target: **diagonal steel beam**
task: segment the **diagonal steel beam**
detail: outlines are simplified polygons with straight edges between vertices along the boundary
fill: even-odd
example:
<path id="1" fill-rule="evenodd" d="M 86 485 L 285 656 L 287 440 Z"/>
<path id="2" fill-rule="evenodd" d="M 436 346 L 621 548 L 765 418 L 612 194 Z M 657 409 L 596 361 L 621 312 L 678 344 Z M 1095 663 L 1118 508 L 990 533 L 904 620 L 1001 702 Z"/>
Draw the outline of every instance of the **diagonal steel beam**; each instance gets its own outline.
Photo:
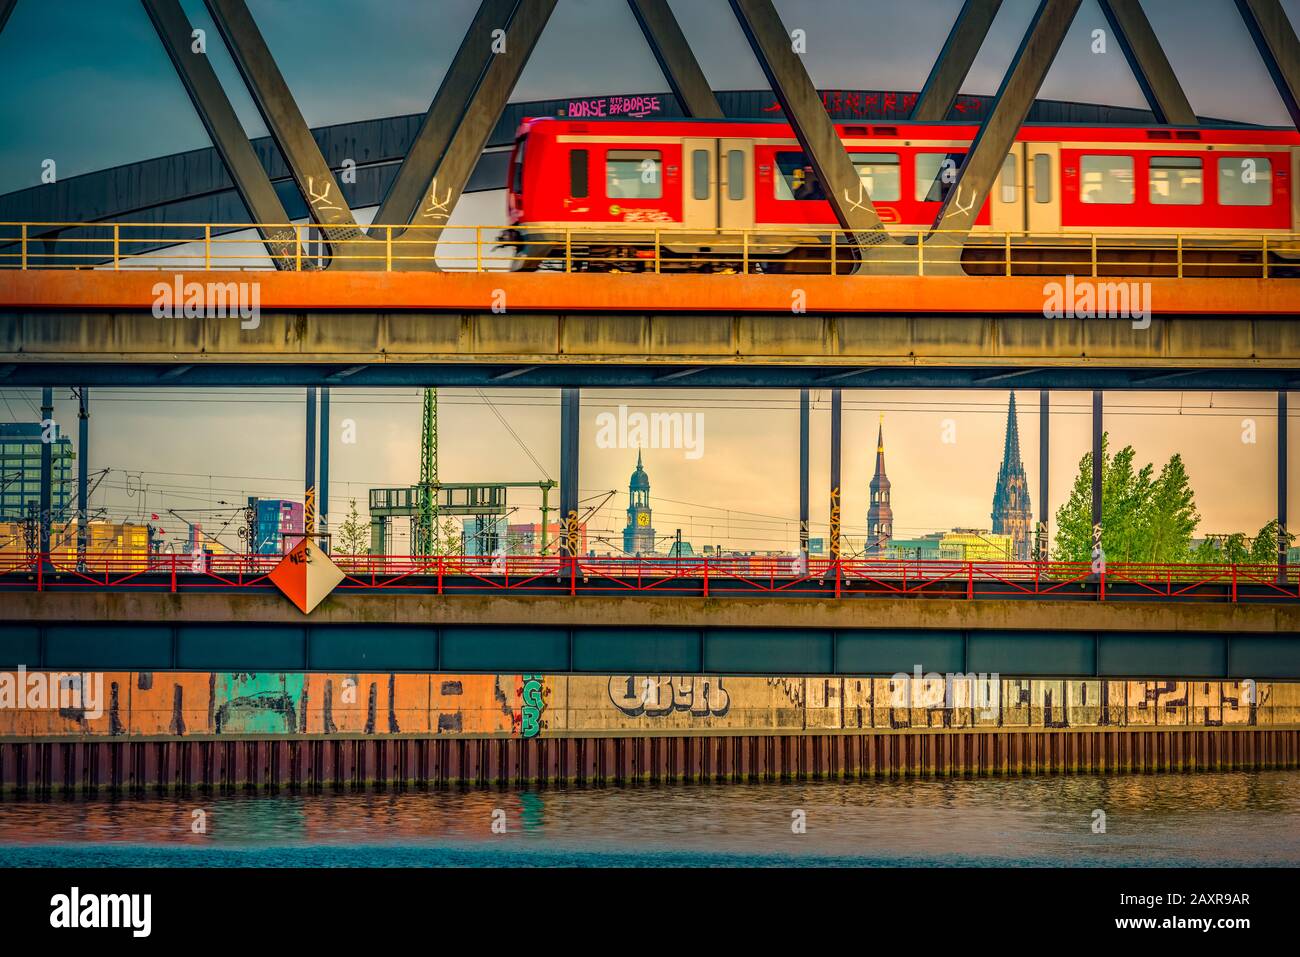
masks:
<path id="1" fill-rule="evenodd" d="M 334 176 L 324 158 L 244 0 L 205 0 L 207 8 L 220 32 L 267 127 L 286 162 L 304 199 L 312 219 L 324 227 L 323 233 L 331 245 L 330 266 L 342 264 L 352 269 L 383 265 L 383 252 L 377 253 L 363 245 L 365 240 Z"/>
<path id="2" fill-rule="evenodd" d="M 1116 36 L 1127 61 L 1156 117 L 1157 123 L 1185 126 L 1197 126 L 1198 120 L 1138 0 L 1098 0 L 1104 15 Z"/>
<path id="3" fill-rule="evenodd" d="M 1300 45 L 1295 30 L 1278 0 L 1236 0 L 1237 6 L 1296 127 L 1300 129 Z"/>
<path id="4" fill-rule="evenodd" d="M 295 231 L 289 225 L 289 218 L 214 72 L 206 54 L 192 52 L 193 29 L 177 0 L 141 0 L 144 6 L 240 196 L 264 240 L 273 263 L 279 269 L 294 270 L 298 243 Z"/>
<path id="5" fill-rule="evenodd" d="M 483 0 L 455 55 L 386 196 L 372 222 L 381 225 L 405 225 L 413 221 L 419 213 L 437 168 L 455 132 L 469 111 L 491 59 L 492 35 L 494 30 L 507 28 L 519 4 L 519 0 Z"/>
<path id="6" fill-rule="evenodd" d="M 811 81 L 771 0 L 730 0 L 730 4 L 780 105 L 825 193 L 840 226 L 848 233 L 849 245 L 856 246 L 859 259 L 856 272 L 865 269 L 868 248 L 887 244 L 891 241 L 816 89 Z"/>
<path id="7" fill-rule="evenodd" d="M 441 232 L 459 199 L 527 61 L 558 0 L 522 0 L 504 30 L 504 47 L 493 53 L 494 43 L 491 39 L 478 54 L 487 59 L 482 77 L 462 116 L 451 133 L 445 150 L 435 166 L 424 194 L 410 225 L 419 228 L 406 230 L 398 237 L 402 242 L 394 251 L 393 269 L 428 269 L 433 260 Z"/>
<path id="8" fill-rule="evenodd" d="M 628 0 L 629 5 L 662 71 L 687 117 L 721 119 L 724 114 L 677 21 L 666 0 Z"/>
<path id="9" fill-rule="evenodd" d="M 17 0 L 0 0 L 0 32 L 2 32 L 16 4 Z"/>
<path id="10" fill-rule="evenodd" d="M 936 264 L 940 271 L 960 272 L 960 252 L 1028 112 L 1083 0 L 1041 0 L 1039 5 L 998 91 L 991 110 L 982 123 L 954 183 L 936 217 L 931 235 L 926 238 L 926 247 L 936 246 L 937 255 L 926 254 L 926 269 Z"/>
<path id="11" fill-rule="evenodd" d="M 999 10 L 1002 0 L 966 0 L 918 97 L 911 119 L 921 122 L 940 122 L 946 120 L 954 105 L 959 92 Z"/>

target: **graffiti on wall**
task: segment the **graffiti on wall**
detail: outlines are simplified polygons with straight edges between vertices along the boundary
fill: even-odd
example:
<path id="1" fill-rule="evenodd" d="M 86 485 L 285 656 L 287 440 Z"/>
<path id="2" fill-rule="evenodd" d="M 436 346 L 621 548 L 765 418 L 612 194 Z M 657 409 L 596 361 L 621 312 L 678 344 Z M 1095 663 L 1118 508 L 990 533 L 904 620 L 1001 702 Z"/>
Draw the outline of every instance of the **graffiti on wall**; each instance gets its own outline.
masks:
<path id="1" fill-rule="evenodd" d="M 537 737 L 541 729 L 541 715 L 545 708 L 545 695 L 543 685 L 546 676 L 535 674 L 522 676 L 520 724 L 523 738 Z"/>
<path id="2" fill-rule="evenodd" d="M 798 732 L 803 730 L 1271 726 L 1300 724 L 1300 683 L 1234 681 L 1002 679 L 997 707 L 990 711 L 960 682 L 947 689 L 942 678 L 913 682 L 904 694 L 892 678 L 786 678 L 661 675 L 574 676 L 299 673 L 111 672 L 77 677 L 80 682 L 103 682 L 94 707 L 71 707 L 57 696 L 5 695 L 0 682 L 0 736 L 146 736 L 338 734 L 531 737 L 601 731 L 658 732 L 716 731 Z M 24 683 L 60 689 L 72 679 L 58 672 L 25 672 Z"/>
<path id="3" fill-rule="evenodd" d="M 629 717 L 647 716 L 662 717 L 675 712 L 685 712 L 699 716 L 724 716 L 730 711 L 730 698 L 719 677 L 625 675 L 610 677 L 608 681 L 609 699 L 621 713 Z"/>

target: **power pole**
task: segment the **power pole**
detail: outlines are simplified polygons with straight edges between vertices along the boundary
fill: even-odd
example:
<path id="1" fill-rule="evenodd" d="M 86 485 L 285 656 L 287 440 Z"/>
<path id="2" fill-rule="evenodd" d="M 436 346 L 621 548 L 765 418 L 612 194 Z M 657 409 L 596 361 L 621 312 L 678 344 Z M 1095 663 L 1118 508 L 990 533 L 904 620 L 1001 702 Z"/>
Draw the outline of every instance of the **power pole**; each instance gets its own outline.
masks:
<path id="1" fill-rule="evenodd" d="M 78 462 L 77 547 L 77 570 L 85 570 L 89 538 L 88 517 L 88 441 L 89 433 L 88 388 L 83 386 L 77 391 L 79 428 L 77 452 Z"/>
<path id="2" fill-rule="evenodd" d="M 437 491 L 438 479 L 437 434 L 437 388 L 425 388 L 423 395 L 420 477 L 417 492 L 417 511 L 412 548 L 412 555 L 426 556 L 435 554 L 439 535 Z"/>

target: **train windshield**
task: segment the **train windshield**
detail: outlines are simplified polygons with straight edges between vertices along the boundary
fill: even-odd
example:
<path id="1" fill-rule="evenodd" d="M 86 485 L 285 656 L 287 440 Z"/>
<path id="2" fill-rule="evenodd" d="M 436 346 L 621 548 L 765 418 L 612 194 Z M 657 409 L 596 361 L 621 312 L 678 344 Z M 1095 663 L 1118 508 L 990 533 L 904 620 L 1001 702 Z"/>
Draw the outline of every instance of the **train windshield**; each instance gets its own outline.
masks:
<path id="1" fill-rule="evenodd" d="M 522 196 L 523 188 L 523 170 L 527 137 L 520 138 L 516 143 L 511 188 L 511 192 L 518 196 Z"/>

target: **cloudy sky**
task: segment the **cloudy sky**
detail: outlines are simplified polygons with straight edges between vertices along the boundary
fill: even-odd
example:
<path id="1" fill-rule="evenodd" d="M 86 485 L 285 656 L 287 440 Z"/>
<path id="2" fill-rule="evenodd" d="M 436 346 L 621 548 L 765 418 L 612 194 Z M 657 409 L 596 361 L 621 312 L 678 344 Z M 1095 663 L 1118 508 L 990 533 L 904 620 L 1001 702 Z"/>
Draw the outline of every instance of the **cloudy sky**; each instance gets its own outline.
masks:
<path id="1" fill-rule="evenodd" d="M 63 177 L 209 144 L 138 0 L 21 0 L 0 39 L 0 192 L 38 184 L 43 159 L 54 158 Z M 300 495 L 303 452 L 301 391 L 103 390 L 95 393 L 90 469 L 111 469 L 92 503 L 117 518 L 176 509 L 217 528 L 246 495 Z M 701 413 L 705 424 L 705 455 L 689 461 L 679 449 L 647 452 L 658 533 L 752 548 L 790 548 L 797 537 L 797 397 L 793 392 L 600 390 L 585 393 L 581 496 L 595 504 L 617 491 L 592 524 L 618 538 L 635 451 L 596 448 L 594 416 L 625 401 L 634 409 Z M 311 126 L 425 110 L 476 6 L 475 0 L 248 0 Z M 862 535 L 876 424 L 883 412 L 898 537 L 958 526 L 986 527 L 1003 438 L 1006 392 L 878 392 L 846 391 L 845 512 L 849 535 Z M 1275 400 L 1263 394 L 1111 393 L 1111 434 L 1157 466 L 1176 450 L 1186 459 L 1207 531 L 1257 530 L 1274 508 Z M 807 31 L 807 68 L 820 87 L 919 89 L 961 1 L 776 0 L 787 26 Z M 1283 125 L 1288 117 L 1230 0 L 1145 0 L 1144 6 L 1198 114 Z M 515 92 L 515 100 L 661 90 L 666 87 L 624 0 L 561 0 Z M 558 474 L 558 395 L 550 390 L 494 389 L 486 393 L 515 436 L 473 391 L 443 391 L 440 413 L 441 476 L 446 481 L 530 480 Z M 418 476 L 419 397 L 415 390 L 334 390 L 333 513 L 372 486 L 409 484 Z M 1145 105 L 1119 51 L 1092 54 L 1089 34 L 1105 23 L 1094 0 L 1086 0 L 1042 91 L 1043 97 L 1130 106 Z M 715 89 L 752 89 L 766 86 L 725 0 L 676 0 L 671 4 Z M 1054 395 L 1051 499 L 1058 505 L 1089 442 L 1085 394 Z M 963 92 L 992 93 L 1034 8 L 1033 0 L 1006 0 Z M 828 393 L 822 392 L 813 419 L 813 535 L 826 523 Z M 266 132 L 219 41 L 208 49 L 251 137 Z M 1037 393 L 1020 394 L 1022 449 L 1037 510 Z M 457 221 L 500 222 L 501 194 L 477 194 L 457 211 Z M 34 393 L 0 389 L 0 421 L 35 419 Z M 514 521 L 535 519 L 537 495 L 519 494 Z M 191 19 L 215 36 L 201 1 L 182 0 Z M 56 417 L 74 428 L 75 409 L 61 391 Z M 344 418 L 356 422 L 356 444 L 339 442 Z M 956 443 L 943 442 L 945 419 L 956 424 Z M 1300 0 L 1283 0 L 1292 21 L 1300 19 Z"/>

